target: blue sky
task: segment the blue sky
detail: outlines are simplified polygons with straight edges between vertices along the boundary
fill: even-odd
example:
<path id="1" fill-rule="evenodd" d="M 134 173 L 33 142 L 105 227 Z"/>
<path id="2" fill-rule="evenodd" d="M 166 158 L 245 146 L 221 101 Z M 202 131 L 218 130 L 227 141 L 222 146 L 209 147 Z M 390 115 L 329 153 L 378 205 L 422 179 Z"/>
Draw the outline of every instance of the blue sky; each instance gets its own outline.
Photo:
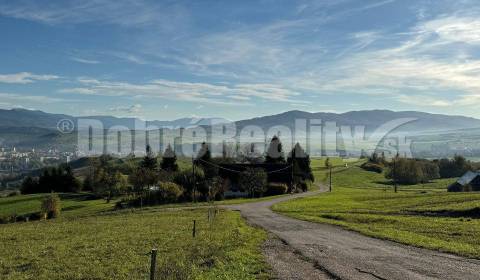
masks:
<path id="1" fill-rule="evenodd" d="M 88 0 L 80 1 L 0 1 L 0 108 L 18 107 L 76 115 L 99 115 L 134 116 L 146 119 L 173 119 L 183 117 L 222 117 L 234 120 L 294 110 L 340 112 L 369 109 L 416 110 L 439 113 L 467 115 L 480 118 L 480 8 L 478 1 L 407 0 L 265 1 L 123 1 Z"/>

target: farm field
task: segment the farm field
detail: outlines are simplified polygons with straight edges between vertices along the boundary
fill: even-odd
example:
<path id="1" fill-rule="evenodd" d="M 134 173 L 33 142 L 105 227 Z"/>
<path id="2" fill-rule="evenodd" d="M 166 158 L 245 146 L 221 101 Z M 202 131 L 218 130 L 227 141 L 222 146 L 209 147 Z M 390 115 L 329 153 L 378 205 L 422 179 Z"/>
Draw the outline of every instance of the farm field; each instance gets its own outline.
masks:
<path id="1" fill-rule="evenodd" d="M 102 199 L 94 199 L 92 195 L 87 193 L 82 194 L 62 193 L 58 195 L 61 199 L 62 213 L 62 218 L 69 217 L 78 217 L 92 215 L 105 211 L 112 210 L 115 203 L 111 202 L 109 205 Z M 32 194 L 30 195 L 16 195 L 18 196 L 0 198 L 0 217 L 7 217 L 15 214 L 18 216 L 40 212 L 40 209 L 43 198 L 49 194 Z"/>
<path id="2" fill-rule="evenodd" d="M 374 237 L 391 240 L 406 244 L 449 252 L 471 257 L 480 258 L 480 239 L 477 234 L 480 230 L 480 193 L 446 193 L 446 187 L 455 180 L 445 179 L 437 180 L 431 183 L 408 186 L 399 186 L 398 194 L 393 192 L 393 186 L 380 174 L 365 171 L 356 164 L 349 168 L 341 167 L 334 168 L 333 177 L 333 192 L 307 198 L 298 199 L 279 204 L 273 206 L 273 210 L 292 217 L 310 221 L 338 225 Z M 315 175 L 318 180 L 326 180 L 326 170 L 316 168 Z"/>
<path id="3" fill-rule="evenodd" d="M 87 193 L 82 194 L 60 193 L 59 196 L 61 199 L 61 215 L 58 219 L 66 219 L 82 217 L 112 212 L 114 210 L 115 200 L 108 203 L 103 199 L 93 198 L 91 194 Z M 0 218 L 5 219 L 14 215 L 19 216 L 31 214 L 40 212 L 40 209 L 43 198 L 49 194 L 33 194 L 29 195 L 22 195 L 0 198 Z M 205 202 L 199 202 L 195 203 L 191 202 L 178 203 L 144 207 L 145 210 L 157 210 L 169 208 L 201 207 L 215 205 L 237 204 L 264 201 L 287 195 L 287 194 L 282 195 L 254 198 L 242 198 L 230 199 L 219 201 L 215 201 L 211 203 Z"/>
<path id="4" fill-rule="evenodd" d="M 156 209 L 148 209 L 141 211 L 123 211 L 115 213 L 72 219 L 64 219 L 0 225 L 0 252 L 7 252 L 0 259 L 0 279 L 148 279 L 150 260 L 147 254 L 152 248 L 158 248 L 157 267 L 158 275 L 163 275 L 161 279 L 246 279 L 267 278 L 268 270 L 261 253 L 260 247 L 267 236 L 264 231 L 247 226 L 238 213 L 221 210 L 212 223 L 207 222 L 208 209 L 191 210 L 163 211 Z M 191 237 L 193 220 L 197 220 L 197 233 L 195 238 Z"/>

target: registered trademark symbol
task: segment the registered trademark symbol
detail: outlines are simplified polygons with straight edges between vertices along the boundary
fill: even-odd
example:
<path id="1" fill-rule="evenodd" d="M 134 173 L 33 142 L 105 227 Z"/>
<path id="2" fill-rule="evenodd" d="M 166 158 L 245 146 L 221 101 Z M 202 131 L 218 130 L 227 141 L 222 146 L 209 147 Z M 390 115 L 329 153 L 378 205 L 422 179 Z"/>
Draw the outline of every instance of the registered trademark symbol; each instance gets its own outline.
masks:
<path id="1" fill-rule="evenodd" d="M 71 133 L 74 131 L 75 126 L 73 121 L 69 119 L 61 119 L 57 124 L 57 130 L 64 134 Z"/>

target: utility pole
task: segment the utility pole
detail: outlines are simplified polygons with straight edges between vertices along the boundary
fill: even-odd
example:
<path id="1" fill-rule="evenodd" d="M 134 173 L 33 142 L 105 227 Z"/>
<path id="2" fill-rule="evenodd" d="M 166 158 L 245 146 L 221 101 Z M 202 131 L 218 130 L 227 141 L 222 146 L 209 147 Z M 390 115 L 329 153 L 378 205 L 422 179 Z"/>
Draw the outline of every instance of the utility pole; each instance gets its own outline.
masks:
<path id="1" fill-rule="evenodd" d="M 330 164 L 329 171 L 329 192 L 332 192 L 332 167 Z"/>
<path id="2" fill-rule="evenodd" d="M 193 155 L 192 158 L 192 168 L 193 184 L 193 201 L 196 202 L 196 182 L 195 165 L 195 161 Z"/>
<path id="3" fill-rule="evenodd" d="M 293 192 L 294 190 L 294 166 L 293 161 L 294 163 L 294 158 L 292 155 L 291 171 L 291 188 Z"/>
<path id="4" fill-rule="evenodd" d="M 394 188 L 394 192 L 397 193 L 397 187 L 396 172 L 396 158 L 394 158 L 393 161 L 393 174 Z"/>

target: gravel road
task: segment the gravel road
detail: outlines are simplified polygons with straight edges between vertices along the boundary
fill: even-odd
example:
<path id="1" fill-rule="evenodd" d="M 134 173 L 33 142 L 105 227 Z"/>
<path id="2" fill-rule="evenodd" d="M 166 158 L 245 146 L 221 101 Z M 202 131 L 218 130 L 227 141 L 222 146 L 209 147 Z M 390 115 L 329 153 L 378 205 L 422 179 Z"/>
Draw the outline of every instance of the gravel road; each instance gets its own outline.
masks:
<path id="1" fill-rule="evenodd" d="M 273 204 L 300 197 L 315 195 L 321 195 L 321 191 L 317 191 L 279 198 L 268 201 L 228 206 L 224 206 L 230 209 L 241 211 L 242 216 L 251 224 L 265 229 L 279 239 L 270 239 L 264 249 L 267 260 L 271 265 L 278 279 L 351 279 L 355 280 L 364 279 L 471 279 L 480 280 L 480 260 L 471 259 L 424 249 L 417 248 L 379 239 L 369 237 L 331 225 L 307 222 L 291 218 L 272 212 L 270 208 Z"/>

